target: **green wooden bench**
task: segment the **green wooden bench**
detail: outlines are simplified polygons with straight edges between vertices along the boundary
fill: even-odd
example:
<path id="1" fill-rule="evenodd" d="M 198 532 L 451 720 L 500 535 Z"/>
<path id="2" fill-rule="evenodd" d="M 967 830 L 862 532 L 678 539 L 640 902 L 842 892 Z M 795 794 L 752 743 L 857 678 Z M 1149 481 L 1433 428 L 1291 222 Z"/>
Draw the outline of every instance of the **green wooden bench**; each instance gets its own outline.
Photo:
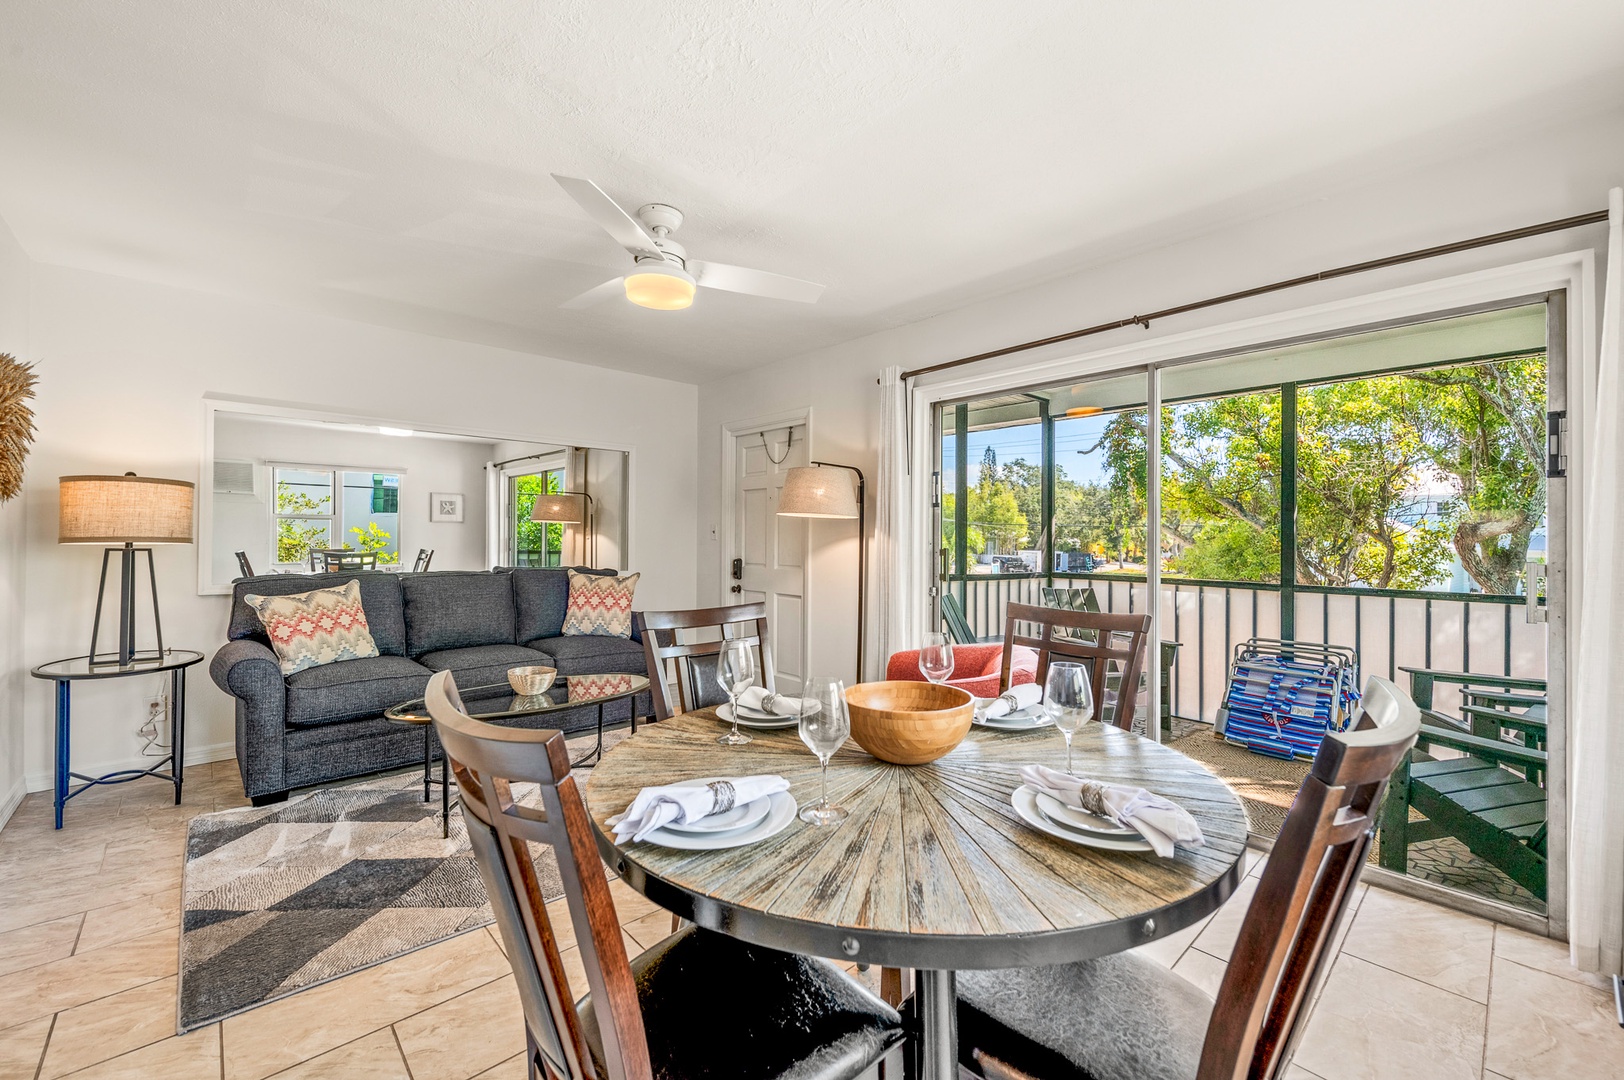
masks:
<path id="1" fill-rule="evenodd" d="M 1516 691 L 1544 690 L 1544 681 L 1409 668 L 1413 698 L 1422 709 L 1425 721 L 1416 747 L 1396 771 L 1388 789 L 1381 825 L 1380 866 L 1401 873 L 1406 872 L 1409 844 L 1449 835 L 1542 900 L 1546 898 L 1548 836 L 1546 794 L 1541 782 L 1549 761 L 1543 745 L 1543 708 L 1537 721 L 1525 713 L 1499 712 L 1480 705 L 1469 706 L 1473 731 L 1432 708 L 1432 690 L 1439 682 Z M 1456 751 L 1464 756 L 1439 760 L 1428 752 L 1434 746 Z M 1522 731 L 1525 743 L 1507 741 L 1507 730 Z M 1425 816 L 1425 821 L 1411 821 L 1411 808 Z"/>

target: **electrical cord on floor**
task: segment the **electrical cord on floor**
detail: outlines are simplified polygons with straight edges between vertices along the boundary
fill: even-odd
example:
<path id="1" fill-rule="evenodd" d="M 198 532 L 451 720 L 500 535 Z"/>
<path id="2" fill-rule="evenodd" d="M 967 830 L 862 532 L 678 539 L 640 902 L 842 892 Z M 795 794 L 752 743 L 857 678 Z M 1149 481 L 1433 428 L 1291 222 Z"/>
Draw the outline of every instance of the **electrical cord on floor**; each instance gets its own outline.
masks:
<path id="1" fill-rule="evenodd" d="M 156 698 L 150 702 L 148 716 L 136 733 L 145 740 L 140 756 L 160 758 L 169 754 L 171 744 L 163 740 L 162 722 L 170 713 L 170 704 L 167 688 L 162 688 Z"/>

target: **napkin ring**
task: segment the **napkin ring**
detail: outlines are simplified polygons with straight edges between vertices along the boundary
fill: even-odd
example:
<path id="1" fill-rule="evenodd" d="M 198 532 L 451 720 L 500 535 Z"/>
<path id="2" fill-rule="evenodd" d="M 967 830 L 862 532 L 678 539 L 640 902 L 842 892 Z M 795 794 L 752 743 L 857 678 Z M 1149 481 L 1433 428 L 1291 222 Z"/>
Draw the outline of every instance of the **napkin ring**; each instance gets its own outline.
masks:
<path id="1" fill-rule="evenodd" d="M 714 805 L 711 813 L 715 814 L 724 813 L 732 809 L 736 801 L 736 790 L 733 784 L 727 781 L 712 781 L 706 785 L 713 795 Z"/>

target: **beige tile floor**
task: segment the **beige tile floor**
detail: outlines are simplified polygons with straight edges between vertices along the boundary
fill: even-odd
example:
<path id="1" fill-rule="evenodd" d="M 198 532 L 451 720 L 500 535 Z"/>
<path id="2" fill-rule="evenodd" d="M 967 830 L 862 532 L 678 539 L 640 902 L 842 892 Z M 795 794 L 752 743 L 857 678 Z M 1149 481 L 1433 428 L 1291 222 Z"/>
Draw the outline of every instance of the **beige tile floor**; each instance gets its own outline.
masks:
<path id="1" fill-rule="evenodd" d="M 148 782 L 98 790 L 70 803 L 66 830 L 52 831 L 49 798 L 32 794 L 0 833 L 0 1080 L 50 1080 L 57 1077 L 183 1080 L 307 1080 L 334 1077 L 380 1080 L 524 1080 L 522 1023 L 514 984 L 498 941 L 488 929 L 458 937 L 180 1037 L 173 1035 L 182 843 L 190 816 L 243 803 L 234 761 L 189 769 L 185 805 L 175 808 L 167 788 Z M 1563 945 L 1376 889 L 1362 889 L 1321 998 L 1313 1010 L 1289 1080 L 1356 1080 L 1392 1077 L 1584 1080 L 1624 1076 L 1624 1031 L 1615 1024 L 1607 983 L 1569 968 Z M 1254 856 L 1248 883 L 1226 907 L 1202 923 L 1144 948 L 1145 954 L 1210 990 L 1217 986 L 1262 860 Z M 629 949 L 645 948 L 666 934 L 670 916 L 617 881 L 612 885 Z M 578 953 L 559 913 L 571 981 L 581 985 Z"/>

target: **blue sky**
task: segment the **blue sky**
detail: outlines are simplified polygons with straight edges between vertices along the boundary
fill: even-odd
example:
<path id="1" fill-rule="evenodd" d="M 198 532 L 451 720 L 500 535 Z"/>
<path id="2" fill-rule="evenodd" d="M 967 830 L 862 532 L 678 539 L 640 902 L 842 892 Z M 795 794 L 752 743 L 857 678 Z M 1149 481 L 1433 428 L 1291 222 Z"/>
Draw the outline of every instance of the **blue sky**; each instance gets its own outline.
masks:
<path id="1" fill-rule="evenodd" d="M 1096 444 L 1110 420 L 1110 414 L 1056 421 L 1056 465 L 1060 476 L 1081 484 L 1105 482 L 1105 474 L 1102 449 L 1086 456 L 1077 452 Z M 976 482 L 976 473 L 987 446 L 992 446 L 1001 464 L 1022 458 L 1035 465 L 1041 461 L 1041 438 L 1039 425 L 1035 424 L 971 432 L 967 440 L 971 486 Z M 955 467 L 953 438 L 943 439 L 943 475 L 950 475 Z"/>

